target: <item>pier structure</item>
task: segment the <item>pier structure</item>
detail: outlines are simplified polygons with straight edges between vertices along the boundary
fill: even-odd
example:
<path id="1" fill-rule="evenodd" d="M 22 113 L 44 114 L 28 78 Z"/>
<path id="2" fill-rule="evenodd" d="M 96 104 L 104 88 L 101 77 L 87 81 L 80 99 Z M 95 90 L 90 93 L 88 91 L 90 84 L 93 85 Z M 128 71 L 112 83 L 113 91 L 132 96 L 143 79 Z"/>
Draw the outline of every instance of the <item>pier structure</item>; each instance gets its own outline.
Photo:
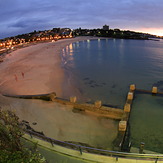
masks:
<path id="1" fill-rule="evenodd" d="M 106 117 L 111 119 L 120 120 L 125 116 L 124 111 L 122 109 L 109 106 L 102 105 L 102 101 L 95 101 L 94 104 L 86 103 L 81 103 L 77 102 L 77 97 L 75 96 L 69 98 L 69 100 L 57 97 L 56 93 L 54 92 L 48 94 L 32 95 L 4 95 L 4 96 L 17 98 L 30 99 L 39 99 L 43 100 L 56 102 L 65 105 L 69 105 L 73 106 L 73 109 L 79 112 L 83 112 L 92 113 L 95 115 L 103 117 Z"/>
<path id="2" fill-rule="evenodd" d="M 157 87 L 153 86 L 151 90 L 149 90 L 137 89 L 135 84 L 131 84 L 133 85 L 130 85 L 129 91 L 127 95 L 126 100 L 124 107 L 124 115 L 120 121 L 119 124 L 118 135 L 115 141 L 114 142 L 114 146 L 115 150 L 127 152 L 130 152 L 131 144 L 129 137 L 130 139 L 130 122 L 129 124 L 130 114 L 131 114 L 133 101 L 134 101 L 135 93 L 141 93 L 155 95 L 163 95 L 163 92 L 159 92 Z"/>

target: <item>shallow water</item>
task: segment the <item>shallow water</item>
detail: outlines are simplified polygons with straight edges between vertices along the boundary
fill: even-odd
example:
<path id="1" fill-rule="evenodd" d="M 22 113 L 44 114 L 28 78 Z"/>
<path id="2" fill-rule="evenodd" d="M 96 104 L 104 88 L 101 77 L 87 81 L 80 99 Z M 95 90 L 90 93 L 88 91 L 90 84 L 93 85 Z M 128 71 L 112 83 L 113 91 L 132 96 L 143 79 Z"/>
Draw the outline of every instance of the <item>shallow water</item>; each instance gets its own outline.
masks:
<path id="1" fill-rule="evenodd" d="M 135 147 L 139 148 L 140 147 L 140 143 L 143 142 L 145 143 L 145 150 L 154 151 L 154 152 L 163 153 L 163 127 L 163 123 L 162 119 L 163 115 L 163 96 L 161 97 L 144 94 L 137 94 L 135 99 L 134 100 L 133 104 L 130 118 L 131 134 L 131 138 L 132 146 Z"/>
<path id="2" fill-rule="evenodd" d="M 65 68 L 71 71 L 75 77 L 76 83 L 78 83 L 78 88 L 82 94 L 86 101 L 102 100 L 102 103 L 109 104 L 123 108 L 128 90 L 130 84 L 136 84 L 137 88 L 147 89 L 150 90 L 153 85 L 157 85 L 159 88 L 159 90 L 163 90 L 163 41 L 136 40 L 110 39 L 99 39 L 97 40 L 90 40 L 78 42 L 71 44 L 64 49 L 62 53 L 63 64 Z"/>

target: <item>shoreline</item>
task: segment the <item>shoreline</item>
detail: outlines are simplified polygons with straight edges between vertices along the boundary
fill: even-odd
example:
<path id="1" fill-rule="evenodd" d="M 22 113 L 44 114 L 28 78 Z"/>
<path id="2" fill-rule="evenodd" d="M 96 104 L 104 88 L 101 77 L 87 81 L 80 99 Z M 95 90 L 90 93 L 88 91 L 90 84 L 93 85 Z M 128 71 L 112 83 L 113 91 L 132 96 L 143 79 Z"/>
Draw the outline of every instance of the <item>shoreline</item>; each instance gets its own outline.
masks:
<path id="1" fill-rule="evenodd" d="M 98 39 L 101 37 L 90 37 L 85 36 L 83 37 L 78 37 L 69 39 L 65 39 L 54 42 L 48 42 L 35 44 L 30 46 L 18 49 L 10 53 L 5 55 L 4 60 L 0 65 L 1 70 L 0 79 L 0 84 L 1 94 L 25 95 L 43 94 L 45 93 L 56 92 L 57 96 L 67 98 L 72 95 L 77 96 L 81 96 L 79 90 L 73 85 L 76 85 L 74 80 L 72 74 L 61 65 L 62 60 L 61 57 L 61 52 L 63 48 L 74 42 L 87 40 L 94 39 Z M 67 86 L 67 78 L 69 82 Z"/>
<path id="2" fill-rule="evenodd" d="M 6 55 L 4 62 L 0 64 L 1 73 L 0 74 L 0 94 L 26 95 L 30 95 L 43 94 L 54 92 L 56 93 L 58 97 L 66 96 L 65 93 L 68 95 L 73 92 L 79 93 L 77 89 L 74 84 L 75 82 L 73 77 L 70 72 L 66 71 L 61 64 L 61 50 L 71 43 L 84 40 L 91 39 L 97 39 L 99 38 L 81 37 L 79 38 L 62 40 L 52 43 L 47 43 L 39 44 L 18 50 Z M 117 137 L 117 132 L 118 122 L 112 119 L 95 116 L 88 112 L 84 114 L 81 112 L 77 113 L 73 112 L 73 106 L 69 105 L 63 105 L 59 103 L 55 102 L 48 102 L 40 100 L 30 99 L 32 100 L 24 99 L 17 99 L 5 97 L 0 95 L 1 105 L 4 109 L 9 109 L 13 110 L 20 119 L 29 122 L 33 128 L 37 131 L 42 131 L 49 137 L 54 138 L 58 140 L 65 141 L 70 141 L 86 143 L 96 147 L 101 147 L 106 148 L 111 150 L 113 140 Z M 70 82 L 67 87 L 64 82 L 68 75 Z M 17 82 L 14 75 L 17 74 Z M 24 77 L 22 76 L 21 72 L 24 72 Z M 37 123 L 37 125 L 33 125 L 33 123 Z M 66 88 L 62 87 L 65 86 Z"/>

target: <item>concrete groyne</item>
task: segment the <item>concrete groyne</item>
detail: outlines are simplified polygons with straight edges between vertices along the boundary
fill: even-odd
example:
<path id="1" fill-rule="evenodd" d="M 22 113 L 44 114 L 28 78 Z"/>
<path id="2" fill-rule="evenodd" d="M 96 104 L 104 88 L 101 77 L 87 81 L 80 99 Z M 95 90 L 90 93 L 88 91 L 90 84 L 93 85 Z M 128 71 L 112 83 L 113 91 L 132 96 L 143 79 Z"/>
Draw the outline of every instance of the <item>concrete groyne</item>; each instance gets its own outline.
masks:
<path id="1" fill-rule="evenodd" d="M 125 118 L 124 110 L 117 108 L 106 106 L 102 105 L 102 102 L 100 101 L 95 101 L 95 103 L 94 104 L 84 103 L 78 103 L 76 97 L 70 97 L 70 100 L 68 100 L 57 97 L 55 92 L 53 92 L 48 94 L 30 95 L 5 95 L 3 96 L 16 98 L 29 99 L 38 99 L 42 100 L 51 101 L 59 103 L 63 105 L 69 105 L 73 107 L 74 112 L 80 112 L 93 113 L 91 114 L 103 117 L 106 117 L 111 119 L 120 120 L 124 118 Z"/>

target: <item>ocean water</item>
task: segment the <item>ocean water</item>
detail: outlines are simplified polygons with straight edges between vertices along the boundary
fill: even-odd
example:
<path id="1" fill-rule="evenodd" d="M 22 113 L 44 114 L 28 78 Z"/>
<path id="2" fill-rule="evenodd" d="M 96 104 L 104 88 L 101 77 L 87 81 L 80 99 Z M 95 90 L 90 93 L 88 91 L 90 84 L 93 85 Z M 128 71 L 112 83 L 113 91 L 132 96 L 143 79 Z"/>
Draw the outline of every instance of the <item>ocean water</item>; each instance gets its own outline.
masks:
<path id="1" fill-rule="evenodd" d="M 98 39 L 96 40 L 89 40 L 78 42 L 73 43 L 63 49 L 62 53 L 63 63 L 64 67 L 70 71 L 74 75 L 77 85 L 77 89 L 79 89 L 85 102 L 93 102 L 96 100 L 101 100 L 103 104 L 108 104 L 119 107 L 119 108 L 123 108 L 126 100 L 126 96 L 129 90 L 129 84 L 136 84 L 136 87 L 142 89 L 151 90 L 152 86 L 155 85 L 159 87 L 159 91 L 163 91 L 163 41 L 141 40 L 135 40 L 113 39 Z"/>
<path id="2" fill-rule="evenodd" d="M 63 59 L 63 66 L 73 74 L 77 84 L 77 89 L 79 89 L 85 102 L 92 102 L 96 100 L 102 100 L 102 103 L 108 104 L 122 108 L 126 101 L 126 96 L 129 90 L 129 84 L 136 84 L 136 88 L 148 90 L 152 90 L 152 86 L 158 86 L 158 91 L 163 92 L 163 40 L 158 41 L 146 40 L 134 40 L 112 39 L 98 39 L 96 40 L 90 40 L 73 43 L 63 49 L 62 53 Z M 132 147 L 139 148 L 141 142 L 145 142 L 145 150 L 163 153 L 163 149 L 162 140 L 163 142 L 162 129 L 163 123 L 162 119 L 163 115 L 163 97 L 155 97 L 151 95 L 141 94 L 136 95 L 131 113 L 130 123 L 131 127 L 131 137 Z"/>

